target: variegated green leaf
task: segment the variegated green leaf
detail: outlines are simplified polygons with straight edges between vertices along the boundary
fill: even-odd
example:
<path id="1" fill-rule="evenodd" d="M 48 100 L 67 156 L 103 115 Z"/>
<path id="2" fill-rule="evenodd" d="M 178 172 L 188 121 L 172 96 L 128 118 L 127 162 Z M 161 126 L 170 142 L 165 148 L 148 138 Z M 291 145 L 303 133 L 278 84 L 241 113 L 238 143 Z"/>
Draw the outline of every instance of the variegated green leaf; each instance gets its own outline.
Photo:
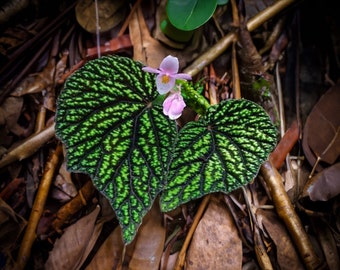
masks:
<path id="1" fill-rule="evenodd" d="M 172 158 L 167 181 L 161 197 L 161 206 L 163 211 L 170 211 L 179 205 L 213 192 L 230 192 L 251 181 L 257 174 L 260 166 L 276 144 L 276 136 L 277 132 L 267 114 L 259 105 L 247 100 L 228 100 L 209 108 L 207 114 L 198 121 L 188 123 L 180 132 Z"/>
<path id="2" fill-rule="evenodd" d="M 176 132 L 175 122 L 170 120 L 163 114 L 161 106 L 151 104 L 158 94 L 155 88 L 154 76 L 141 70 L 142 65 L 128 58 L 122 57 L 105 57 L 89 62 L 68 79 L 58 101 L 56 123 L 56 134 L 66 145 L 68 161 L 68 167 L 70 171 L 87 173 L 91 176 L 96 186 L 110 201 L 122 226 L 125 242 L 131 242 L 144 216 L 150 208 L 158 193 L 162 190 L 170 152 Z"/>

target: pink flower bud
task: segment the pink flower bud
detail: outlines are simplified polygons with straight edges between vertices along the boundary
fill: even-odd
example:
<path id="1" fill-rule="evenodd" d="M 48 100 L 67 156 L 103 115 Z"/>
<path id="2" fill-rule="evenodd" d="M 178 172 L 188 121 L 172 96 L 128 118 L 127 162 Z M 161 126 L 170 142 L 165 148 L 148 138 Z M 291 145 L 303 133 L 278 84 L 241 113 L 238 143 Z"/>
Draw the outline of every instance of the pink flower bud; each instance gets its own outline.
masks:
<path id="1" fill-rule="evenodd" d="M 180 92 L 175 92 L 173 93 L 172 93 L 164 100 L 163 105 L 163 113 L 168 116 L 172 120 L 174 120 L 178 118 L 182 115 L 183 110 L 186 105 Z"/>

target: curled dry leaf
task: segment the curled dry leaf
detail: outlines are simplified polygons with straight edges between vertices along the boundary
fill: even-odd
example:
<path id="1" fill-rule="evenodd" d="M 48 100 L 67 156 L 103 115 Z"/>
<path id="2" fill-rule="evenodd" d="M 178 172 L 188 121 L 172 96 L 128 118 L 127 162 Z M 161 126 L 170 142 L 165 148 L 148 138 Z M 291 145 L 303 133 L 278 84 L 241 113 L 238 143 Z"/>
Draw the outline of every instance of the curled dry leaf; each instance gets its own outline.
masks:
<path id="1" fill-rule="evenodd" d="M 311 165 L 314 166 L 318 159 L 330 165 L 334 163 L 338 158 L 340 154 L 340 106 L 339 108 L 340 100 L 340 84 L 332 86 L 319 100 L 315 105 L 307 118 L 303 132 L 303 149 L 306 157 Z M 324 167 L 319 163 L 316 167 L 316 171 L 321 171 Z"/>
<path id="2" fill-rule="evenodd" d="M 310 179 L 306 184 L 303 191 L 302 197 L 308 196 L 313 201 L 327 201 L 336 196 L 340 193 L 340 163 L 337 163 L 332 166 L 325 169 Z"/>
<path id="3" fill-rule="evenodd" d="M 238 230 L 234 224 L 233 219 L 228 209 L 217 202 L 211 200 L 200 222 L 197 227 L 187 254 L 186 263 L 186 270 L 195 269 L 242 269 L 242 242 L 238 234 Z"/>

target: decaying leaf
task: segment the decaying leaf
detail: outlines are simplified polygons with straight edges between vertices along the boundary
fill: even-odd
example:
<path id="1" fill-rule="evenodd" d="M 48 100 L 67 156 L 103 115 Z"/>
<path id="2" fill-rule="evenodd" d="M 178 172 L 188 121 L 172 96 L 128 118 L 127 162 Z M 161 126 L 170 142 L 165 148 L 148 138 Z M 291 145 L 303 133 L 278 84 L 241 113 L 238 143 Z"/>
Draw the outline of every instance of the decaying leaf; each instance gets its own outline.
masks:
<path id="1" fill-rule="evenodd" d="M 18 237 L 25 227 L 27 222 L 19 215 L 15 213 L 11 207 L 5 202 L 0 198 L 0 252 L 6 252 L 11 250 L 14 246 Z"/>
<path id="2" fill-rule="evenodd" d="M 49 253 L 49 257 L 45 265 L 46 269 L 56 270 L 63 269 L 78 269 L 86 259 L 91 250 L 94 245 L 101 230 L 103 223 L 96 224 L 96 220 L 100 210 L 99 206 L 89 214 L 68 227 L 66 229 L 60 239 L 55 242 L 53 250 Z"/>
<path id="3" fill-rule="evenodd" d="M 303 132 L 303 149 L 306 157 L 312 166 L 319 160 L 331 165 L 336 161 L 340 154 L 340 106 L 339 108 L 340 100 L 340 84 L 331 87 L 319 100 L 315 105 L 307 118 Z M 321 170 L 325 167 L 319 162 L 316 167 L 316 172 Z"/>
<path id="4" fill-rule="evenodd" d="M 303 266 L 301 262 L 295 249 L 294 245 L 291 240 L 290 236 L 281 221 L 278 217 L 273 211 L 258 209 L 257 214 L 258 220 L 261 220 L 266 230 L 270 237 L 273 241 L 275 245 L 276 256 L 278 264 L 281 270 L 288 269 L 286 270 L 295 269 L 303 269 Z"/>
<path id="5" fill-rule="evenodd" d="M 6 134 L 9 131 L 19 136 L 22 136 L 25 132 L 24 128 L 22 127 L 17 123 L 21 113 L 21 111 L 23 104 L 23 99 L 19 97 L 8 97 L 0 107 L 0 127 L 4 126 L 7 130 Z"/>
<path id="6" fill-rule="evenodd" d="M 336 196 L 340 193 L 340 163 L 337 163 L 325 169 L 320 172 L 313 177 L 306 183 L 302 196 L 303 197 L 309 196 L 312 201 L 327 201 Z"/>
<path id="7" fill-rule="evenodd" d="M 312 222 L 316 235 L 317 233 L 317 238 L 321 247 L 327 263 L 328 267 L 328 269 L 340 269 L 340 260 L 338 251 L 337 242 L 335 238 L 334 230 L 330 227 L 329 223 L 325 221 L 325 220 L 318 217 L 316 218 L 312 218 Z"/>
<path id="8" fill-rule="evenodd" d="M 186 263 L 186 270 L 193 269 L 242 269 L 242 242 L 238 234 L 238 231 L 234 224 L 233 219 L 228 209 L 220 204 L 212 200 L 209 204 L 195 232 L 189 249 L 187 254 Z"/>
<path id="9" fill-rule="evenodd" d="M 158 270 L 163 251 L 165 240 L 165 228 L 162 224 L 162 217 L 158 203 L 155 203 L 152 207 L 150 211 L 145 217 L 137 235 L 132 256 L 129 265 L 129 269 L 132 270 L 146 269 L 151 270 Z"/>
<path id="10" fill-rule="evenodd" d="M 102 33 L 109 30 L 120 23 L 123 19 L 125 15 L 126 11 L 125 6 L 125 1 L 119 1 L 103 0 L 98 2 L 98 6 L 99 28 Z M 89 0 L 85 1 L 79 1 L 75 8 L 77 21 L 85 30 L 91 33 L 96 33 L 96 12 L 95 1 Z"/>
<path id="11" fill-rule="evenodd" d="M 94 270 L 113 269 L 117 269 L 118 266 L 122 258 L 124 245 L 122 239 L 121 234 L 122 234 L 120 226 L 117 226 L 114 230 L 104 242 L 99 249 L 93 258 L 90 263 L 86 268 L 86 270 Z"/>

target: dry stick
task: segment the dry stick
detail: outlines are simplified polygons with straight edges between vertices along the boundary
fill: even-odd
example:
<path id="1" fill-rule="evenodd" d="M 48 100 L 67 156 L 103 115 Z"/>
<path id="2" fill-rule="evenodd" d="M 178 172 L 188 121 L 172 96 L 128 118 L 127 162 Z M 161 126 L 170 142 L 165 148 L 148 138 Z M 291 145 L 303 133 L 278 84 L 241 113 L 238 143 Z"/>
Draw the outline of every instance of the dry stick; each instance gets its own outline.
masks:
<path id="1" fill-rule="evenodd" d="M 236 48 L 235 46 L 236 42 L 233 42 L 232 49 L 232 69 L 233 87 L 233 93 L 234 99 L 241 99 L 241 91 L 239 75 L 238 68 L 237 56 L 236 52 Z"/>
<path id="2" fill-rule="evenodd" d="M 96 190 L 91 180 L 88 180 L 82 187 L 74 198 L 64 205 L 59 209 L 56 215 L 56 219 L 53 221 L 52 226 L 59 234 L 60 232 L 61 234 L 63 225 L 68 222 L 71 217 L 86 205 L 91 199 Z"/>
<path id="3" fill-rule="evenodd" d="M 44 128 L 45 127 L 46 113 L 47 110 L 46 109 L 42 104 L 37 115 L 35 129 L 34 128 L 34 133 L 36 133 L 41 132 Z"/>
<path id="4" fill-rule="evenodd" d="M 15 269 L 19 270 L 24 269 L 28 260 L 30 256 L 31 250 L 32 245 L 36 238 L 36 229 L 39 221 L 44 209 L 45 204 L 52 181 L 55 172 L 61 161 L 63 153 L 62 145 L 58 144 L 55 151 L 51 154 L 47 163 L 46 164 L 43 176 L 40 182 L 36 197 L 34 202 L 28 223 L 19 251 L 17 259 L 17 264 Z"/>
<path id="5" fill-rule="evenodd" d="M 307 269 L 322 269 L 323 267 L 322 263 L 315 253 L 312 246 L 307 234 L 305 231 L 301 222 L 295 211 L 293 206 L 284 188 L 281 176 L 279 173 L 269 161 L 266 161 L 261 167 L 260 171 L 267 185 L 270 190 L 273 202 L 276 210 L 279 216 L 284 222 L 290 234 Z"/>
<path id="6" fill-rule="evenodd" d="M 235 33 L 232 32 L 225 36 L 213 46 L 205 53 L 198 58 L 188 67 L 183 71 L 188 74 L 194 76 L 198 74 L 203 68 L 209 64 L 225 51 L 237 37 Z M 275 3 L 260 12 L 255 16 L 248 21 L 247 27 L 250 32 L 254 30 L 268 20 L 273 17 L 281 11 L 292 4 L 298 2 L 295 0 L 281 0 L 279 1 L 275 1 Z"/>
<path id="7" fill-rule="evenodd" d="M 141 0 L 137 0 L 136 2 L 131 9 L 131 10 L 128 16 L 120 30 L 117 36 L 118 36 L 118 37 L 123 35 L 128 27 L 132 16 L 136 10 L 139 6 L 141 2 Z"/>
<path id="8" fill-rule="evenodd" d="M 1 168 L 15 161 L 19 160 L 19 161 L 30 156 L 38 150 L 39 150 L 41 146 L 54 137 L 55 133 L 54 126 L 56 124 L 52 124 L 52 125 L 46 128 L 42 131 L 38 133 L 35 133 L 26 139 L 20 145 L 13 149 L 8 152 L 0 161 L 0 168 Z"/>
<path id="9" fill-rule="evenodd" d="M 243 194 L 250 218 L 250 223 L 253 229 L 254 249 L 256 255 L 257 261 L 261 268 L 262 269 L 270 270 L 274 268 L 273 267 L 271 261 L 269 257 L 262 239 L 257 221 L 254 213 L 250 204 L 248 193 L 250 190 L 249 188 L 241 187 L 242 189 Z"/>

